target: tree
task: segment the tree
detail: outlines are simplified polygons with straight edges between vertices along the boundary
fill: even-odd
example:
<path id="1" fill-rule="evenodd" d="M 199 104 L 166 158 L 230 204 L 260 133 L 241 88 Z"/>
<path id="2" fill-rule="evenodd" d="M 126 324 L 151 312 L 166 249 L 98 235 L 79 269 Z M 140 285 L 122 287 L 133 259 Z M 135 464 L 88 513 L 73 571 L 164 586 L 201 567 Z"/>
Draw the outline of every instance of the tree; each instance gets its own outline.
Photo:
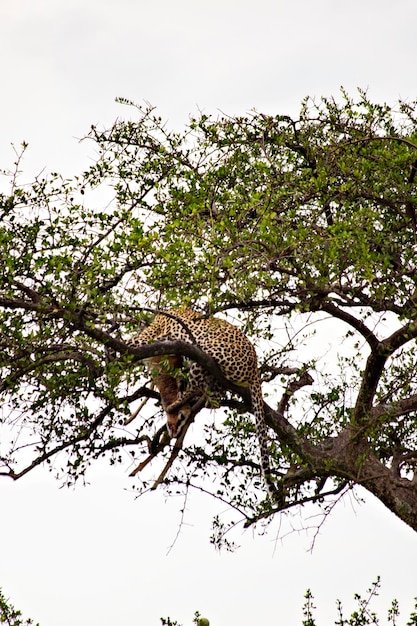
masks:
<path id="1" fill-rule="evenodd" d="M 365 598 L 356 592 L 354 598 L 357 605 L 357 610 L 354 610 L 350 617 L 346 618 L 344 614 L 343 605 L 341 601 L 337 599 L 337 613 L 338 621 L 333 622 L 339 626 L 362 626 L 371 625 L 378 626 L 380 623 L 380 619 L 377 615 L 371 608 L 372 601 L 379 595 L 380 585 L 380 579 L 378 578 L 367 591 Z M 310 590 L 307 590 L 305 597 L 305 603 L 303 609 L 303 614 L 306 619 L 302 621 L 303 626 L 316 626 L 316 622 L 314 616 L 315 607 L 313 603 L 313 597 Z M 391 603 L 391 605 L 387 612 L 387 624 L 391 624 L 394 626 L 398 623 L 397 619 L 400 614 L 398 602 L 394 599 Z M 409 626 L 416 624 L 417 614 L 413 611 L 410 616 L 406 624 Z"/>
<path id="2" fill-rule="evenodd" d="M 17 479 L 45 462 L 67 481 L 78 479 L 97 458 L 108 455 L 112 463 L 125 462 L 127 450 L 134 466 L 141 462 L 136 483 L 140 492 L 161 484 L 169 492 L 198 487 L 229 503 L 247 524 L 271 518 L 278 512 L 311 501 L 326 514 L 345 493 L 360 484 L 407 524 L 417 530 L 416 433 L 417 398 L 415 341 L 417 336 L 416 212 L 417 132 L 416 105 L 399 102 L 396 108 L 371 103 L 364 91 L 354 100 L 343 92 L 341 99 L 304 100 L 299 118 L 252 113 L 242 117 L 193 117 L 183 132 L 171 132 L 151 107 L 137 107 L 137 121 L 117 121 L 108 131 L 92 127 L 89 136 L 99 152 L 96 163 L 69 182 L 55 173 L 26 185 L 19 183 L 20 154 L 1 202 L 0 254 L 3 267 L 0 296 L 2 432 L 0 454 L 2 476 Z M 248 390 L 230 387 L 213 361 L 194 344 L 175 341 L 135 347 L 128 342 L 156 312 L 189 303 L 207 314 L 220 314 L 240 325 L 257 344 L 270 438 L 270 465 L 283 502 L 272 502 L 264 495 Z M 197 415 L 198 444 L 189 443 L 186 432 L 172 445 L 166 436 L 161 414 L 137 407 L 147 399 L 156 402 L 159 394 L 149 386 L 141 359 L 169 354 L 196 360 L 224 385 L 226 418 L 219 424 L 218 413 Z M 164 458 L 166 466 L 155 482 L 151 481 L 155 457 Z M 219 537 L 224 529 L 220 520 L 215 521 Z"/>
<path id="3" fill-rule="evenodd" d="M 354 598 L 357 608 L 346 618 L 343 604 L 339 598 L 336 602 L 337 614 L 337 621 L 333 622 L 337 626 L 380 626 L 380 619 L 371 606 L 376 597 L 379 595 L 380 587 L 380 578 L 378 578 L 366 592 L 365 596 L 355 593 Z M 316 608 L 311 590 L 307 590 L 305 597 L 305 602 L 303 608 L 303 617 L 302 626 L 318 626 L 314 614 Z M 386 612 L 386 623 L 395 626 L 398 622 L 400 611 L 398 602 L 395 598 Z M 209 626 L 209 620 L 206 618 L 199 618 L 199 613 L 196 611 L 194 621 L 197 626 Z M 415 626 L 417 623 L 417 613 L 412 611 L 405 626 Z M 162 626 L 180 626 L 177 621 L 172 622 L 170 618 L 161 618 Z M 417 608 L 417 604 L 413 607 Z"/>
<path id="4" fill-rule="evenodd" d="M 1 589 L 0 590 L 0 623 L 9 626 L 30 626 L 34 621 L 30 618 L 24 620 L 22 617 L 21 611 L 16 609 L 13 605 L 11 605 L 8 599 L 6 599 Z M 40 626 L 37 623 L 36 626 Z"/>
<path id="5" fill-rule="evenodd" d="M 378 594 L 380 587 L 380 579 L 378 578 L 367 591 L 367 595 L 363 597 L 359 594 L 355 594 L 355 600 L 359 608 L 354 611 L 347 620 L 344 616 L 343 606 L 341 601 L 337 599 L 337 612 L 339 621 L 335 623 L 341 626 L 364 626 L 370 624 L 378 626 L 380 622 L 375 612 L 371 610 L 370 605 L 372 601 Z M 0 623 L 9 626 L 29 626 L 34 623 L 32 619 L 23 620 L 20 610 L 15 609 L 5 597 L 0 588 Z M 305 603 L 303 607 L 303 615 L 305 618 L 302 623 L 303 626 L 316 626 L 316 622 L 314 616 L 315 608 L 311 591 L 307 590 L 305 597 Z M 400 614 L 398 603 L 394 598 L 387 613 L 388 623 L 393 625 L 397 624 L 397 619 Z M 201 617 L 199 612 L 195 611 L 193 622 L 196 626 L 210 626 L 210 622 L 206 617 Z M 171 618 L 161 618 L 160 619 L 162 626 L 182 626 L 176 621 L 172 621 Z M 406 626 L 415 626 L 417 623 L 417 613 L 412 611 Z M 417 609 L 417 600 L 414 608 Z"/>

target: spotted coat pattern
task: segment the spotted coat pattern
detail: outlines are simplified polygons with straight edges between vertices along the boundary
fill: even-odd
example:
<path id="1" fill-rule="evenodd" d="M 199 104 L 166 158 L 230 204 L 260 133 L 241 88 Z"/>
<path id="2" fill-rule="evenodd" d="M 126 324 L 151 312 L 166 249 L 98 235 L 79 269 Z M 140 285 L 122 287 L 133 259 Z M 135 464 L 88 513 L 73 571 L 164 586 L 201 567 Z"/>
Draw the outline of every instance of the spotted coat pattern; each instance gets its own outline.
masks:
<path id="1" fill-rule="evenodd" d="M 239 328 L 224 320 L 213 317 L 205 317 L 192 309 L 184 308 L 159 313 L 150 325 L 130 341 L 135 346 L 147 344 L 157 340 L 180 340 L 196 344 L 201 350 L 214 358 L 226 378 L 234 384 L 249 388 L 260 448 L 262 470 L 270 496 L 274 497 L 275 487 L 271 477 L 271 470 L 269 465 L 267 429 L 265 419 L 261 383 L 255 349 L 247 337 Z M 198 364 L 193 362 L 190 367 L 186 394 L 206 393 L 214 381 Z M 176 436 L 181 428 L 179 424 L 175 430 Z M 178 419 L 184 417 L 179 410 Z"/>

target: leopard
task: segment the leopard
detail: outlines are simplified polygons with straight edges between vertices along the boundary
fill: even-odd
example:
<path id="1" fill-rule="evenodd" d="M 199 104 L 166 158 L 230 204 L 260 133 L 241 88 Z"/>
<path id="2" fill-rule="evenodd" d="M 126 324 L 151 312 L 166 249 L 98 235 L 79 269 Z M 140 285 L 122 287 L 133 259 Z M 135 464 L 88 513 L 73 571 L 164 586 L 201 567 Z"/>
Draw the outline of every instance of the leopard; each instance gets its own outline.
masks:
<path id="1" fill-rule="evenodd" d="M 162 407 L 165 412 L 167 420 L 167 430 L 170 437 L 175 438 L 180 434 L 182 426 L 190 419 L 192 410 L 189 401 L 196 394 L 186 391 L 184 377 L 180 377 L 173 372 L 187 371 L 189 364 L 181 355 L 160 355 L 143 359 L 152 377 L 152 383 L 159 391 Z M 130 341 L 131 345 L 137 346 L 148 343 L 147 338 L 149 332 L 147 327 Z M 194 319 L 200 316 L 196 311 L 183 307 L 177 310 L 187 318 Z M 218 386 L 216 382 L 209 380 L 209 375 L 204 374 L 205 388 Z M 149 341 L 157 339 L 170 338 L 159 336 L 155 332 L 155 338 L 149 336 Z M 167 311 L 166 316 L 171 315 Z"/>
<path id="2" fill-rule="evenodd" d="M 257 355 L 253 345 L 241 329 L 225 320 L 214 316 L 205 316 L 190 307 L 181 307 L 176 309 L 160 311 L 149 326 L 132 338 L 131 343 L 135 346 L 145 345 L 155 341 L 178 340 L 195 344 L 204 352 L 214 358 L 224 377 L 234 385 L 249 388 L 260 452 L 261 468 L 269 497 L 276 500 L 278 495 L 269 463 L 267 426 L 265 416 L 262 391 L 262 384 L 259 372 Z M 193 396 L 207 394 L 216 403 L 221 393 L 221 387 L 214 377 L 206 372 L 199 364 L 193 361 L 189 366 L 188 378 L 185 390 L 178 389 L 177 401 L 166 407 L 167 414 L 171 414 L 170 434 L 178 435 L 189 414 L 188 400 Z M 182 406 L 186 407 L 185 412 Z"/>

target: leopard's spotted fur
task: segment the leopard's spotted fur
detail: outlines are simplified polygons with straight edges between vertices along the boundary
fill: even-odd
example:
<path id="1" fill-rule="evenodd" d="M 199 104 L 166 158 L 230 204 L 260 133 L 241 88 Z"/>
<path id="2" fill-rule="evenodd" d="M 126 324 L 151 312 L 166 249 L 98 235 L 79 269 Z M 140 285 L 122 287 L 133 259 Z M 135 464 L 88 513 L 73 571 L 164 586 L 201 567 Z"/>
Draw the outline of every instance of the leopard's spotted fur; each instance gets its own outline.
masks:
<path id="1" fill-rule="evenodd" d="M 261 466 L 270 496 L 276 496 L 276 489 L 272 480 L 267 446 L 268 438 L 263 406 L 262 390 L 255 349 L 247 337 L 239 328 L 224 320 L 213 317 L 205 317 L 192 309 L 184 307 L 170 311 L 162 312 L 155 317 L 154 321 L 131 341 L 134 345 L 143 345 L 158 340 L 180 340 L 198 345 L 204 353 L 205 352 L 214 358 L 226 378 L 233 383 L 250 389 L 252 405 L 260 448 Z M 190 367 L 186 391 L 187 397 L 197 393 L 203 394 L 213 390 L 218 393 L 219 387 L 212 376 L 208 375 L 198 364 L 193 362 Z M 174 436 L 178 435 L 181 425 L 180 421 L 187 418 L 180 408 L 178 412 L 178 422 L 174 430 Z M 171 407 L 181 406 L 184 394 L 179 391 L 178 402 Z M 170 406 L 167 411 L 169 415 Z"/>

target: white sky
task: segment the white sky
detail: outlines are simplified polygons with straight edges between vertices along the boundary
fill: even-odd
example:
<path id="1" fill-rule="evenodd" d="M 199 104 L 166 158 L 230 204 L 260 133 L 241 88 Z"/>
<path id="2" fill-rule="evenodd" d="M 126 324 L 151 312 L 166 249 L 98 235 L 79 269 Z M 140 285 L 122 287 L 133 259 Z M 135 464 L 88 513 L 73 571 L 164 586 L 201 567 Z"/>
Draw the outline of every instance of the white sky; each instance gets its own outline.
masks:
<path id="1" fill-rule="evenodd" d="M 80 171 L 94 155 L 92 144 L 78 142 L 92 124 L 110 125 L 117 116 L 130 116 L 130 110 L 113 102 L 116 95 L 152 103 L 178 129 L 198 108 L 207 112 L 245 113 L 254 107 L 264 112 L 296 114 L 304 95 L 337 95 L 341 84 L 352 94 L 357 86 L 368 88 L 372 99 L 394 103 L 398 97 L 411 100 L 417 98 L 417 5 L 415 0 L 315 0 L 257 0 L 213 0 L 209 3 L 196 0 L 4 0 L 0 5 L 1 96 L 0 101 L 0 168 L 10 167 L 14 157 L 9 143 L 30 142 L 26 171 L 37 174 L 44 168 L 72 175 Z M 44 626 L 138 626 L 160 626 L 159 617 L 168 615 L 190 626 L 195 609 L 210 618 L 211 626 L 269 624 L 300 626 L 304 592 L 311 587 L 323 626 L 336 620 L 335 600 L 338 596 L 350 607 L 354 592 L 363 592 L 379 574 L 383 583 L 380 606 L 387 608 L 393 596 L 399 598 L 404 624 L 416 594 L 417 536 L 369 496 L 361 507 L 345 500 L 324 527 L 312 553 L 308 552 L 310 542 L 304 533 L 295 533 L 276 543 L 278 523 L 265 538 L 242 532 L 240 552 L 233 555 L 215 553 L 208 541 L 215 504 L 196 495 L 189 500 L 185 526 L 173 550 L 166 555 L 177 531 L 181 501 L 165 501 L 161 492 L 134 501 L 126 468 L 99 466 L 89 474 L 90 486 L 72 491 L 61 489 L 50 474 L 40 470 L 15 484 L 0 481 L 0 585 L 16 606 Z"/>

